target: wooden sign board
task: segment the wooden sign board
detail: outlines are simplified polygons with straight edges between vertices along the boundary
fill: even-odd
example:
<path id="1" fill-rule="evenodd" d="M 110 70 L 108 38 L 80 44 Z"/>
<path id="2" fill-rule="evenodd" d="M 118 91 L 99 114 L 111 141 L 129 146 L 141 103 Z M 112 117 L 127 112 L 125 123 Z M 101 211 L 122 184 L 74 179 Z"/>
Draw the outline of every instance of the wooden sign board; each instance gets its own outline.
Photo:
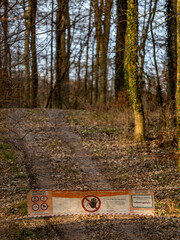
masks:
<path id="1" fill-rule="evenodd" d="M 82 190 L 32 190 L 27 193 L 28 211 L 29 217 L 55 216 L 65 215 L 88 214 L 123 214 L 146 215 L 154 215 L 154 190 L 92 190 L 90 191 Z"/>

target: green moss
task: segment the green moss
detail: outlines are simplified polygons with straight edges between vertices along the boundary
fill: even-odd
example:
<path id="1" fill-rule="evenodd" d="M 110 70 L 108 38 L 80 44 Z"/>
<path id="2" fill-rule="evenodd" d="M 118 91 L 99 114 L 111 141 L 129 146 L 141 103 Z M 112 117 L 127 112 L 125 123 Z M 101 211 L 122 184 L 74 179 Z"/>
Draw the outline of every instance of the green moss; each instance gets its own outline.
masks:
<path id="1" fill-rule="evenodd" d="M 120 175 L 120 178 L 126 179 L 130 179 L 130 177 L 128 173 L 124 173 Z"/>
<path id="2" fill-rule="evenodd" d="M 57 140 L 53 142 L 48 144 L 47 147 L 52 149 L 56 149 L 58 147 L 62 147 L 63 145 L 61 141 L 59 140 Z"/>
<path id="3" fill-rule="evenodd" d="M 18 174 L 17 177 L 16 175 L 14 179 L 26 179 L 28 177 L 24 174 Z"/>
<path id="4" fill-rule="evenodd" d="M 135 120 L 135 136 L 136 140 L 140 141 L 144 141 L 144 135 L 145 131 L 143 107 L 141 97 L 139 84 L 138 77 L 138 4 L 137 0 L 129 0 L 127 1 L 128 9 L 127 13 L 128 31 L 128 63 L 129 83 L 129 87 L 128 91 L 131 101 L 132 106 L 133 108 Z"/>
<path id="5" fill-rule="evenodd" d="M 15 223 L 10 223 L 9 230 L 10 230 L 9 233 L 8 239 L 13 240 L 22 240 L 37 239 L 41 239 L 37 236 L 39 235 L 37 231 L 33 229 L 25 228 L 27 227 L 22 227 L 22 226 Z"/>
<path id="6" fill-rule="evenodd" d="M 4 143 L 0 143 L 0 150 L 6 150 L 10 148 L 9 145 L 8 145 Z"/>
<path id="7" fill-rule="evenodd" d="M 71 171 L 74 173 L 78 173 L 79 171 L 79 170 L 75 168 L 71 168 Z"/>
<path id="8" fill-rule="evenodd" d="M 3 155 L 5 159 L 11 160 L 15 161 L 14 154 L 11 152 L 3 152 Z"/>
<path id="9" fill-rule="evenodd" d="M 10 145 L 6 144 L 0 144 L 0 154 L 2 161 L 3 161 L 10 166 L 11 170 L 12 171 L 19 175 L 20 173 L 20 167 L 14 155 L 14 154 L 13 150 L 12 150 Z"/>
<path id="10" fill-rule="evenodd" d="M 42 109 L 30 109 L 32 110 L 28 110 L 28 113 L 32 114 L 39 113 L 43 113 L 44 110 Z"/>
<path id="11" fill-rule="evenodd" d="M 28 201 L 24 200 L 20 202 L 16 204 L 15 204 L 8 209 L 8 211 L 12 214 L 14 214 L 22 216 L 27 216 L 28 212 L 27 207 L 27 202 Z"/>
<path id="12" fill-rule="evenodd" d="M 109 128 L 106 129 L 106 128 L 101 131 L 107 134 L 112 134 L 119 131 L 117 130 L 119 129 L 113 129 Z"/>

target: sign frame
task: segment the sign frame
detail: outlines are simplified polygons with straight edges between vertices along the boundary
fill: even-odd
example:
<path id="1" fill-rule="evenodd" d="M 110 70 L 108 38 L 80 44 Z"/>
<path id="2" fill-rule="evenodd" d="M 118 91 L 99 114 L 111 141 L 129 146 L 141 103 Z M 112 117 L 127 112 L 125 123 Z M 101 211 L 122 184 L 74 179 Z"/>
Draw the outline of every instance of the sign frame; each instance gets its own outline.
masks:
<path id="1" fill-rule="evenodd" d="M 34 189 L 27 192 L 27 197 L 28 213 L 29 217 L 61 216 L 68 215 L 90 215 L 105 214 L 138 215 L 143 215 L 154 216 L 154 202 L 154 190 L 90 190 L 43 190 Z M 133 197 L 137 196 L 141 196 L 138 200 L 138 204 L 142 202 L 142 205 L 138 206 L 134 205 L 134 201 Z M 33 205 L 37 204 L 40 207 L 37 209 L 33 209 Z M 42 208 L 43 204 L 47 204 L 47 208 Z M 143 204 L 152 204 L 148 207 Z M 84 201 L 88 198 L 87 202 Z M 146 200 L 147 196 L 149 199 Z M 35 199 L 37 201 L 32 201 Z"/>

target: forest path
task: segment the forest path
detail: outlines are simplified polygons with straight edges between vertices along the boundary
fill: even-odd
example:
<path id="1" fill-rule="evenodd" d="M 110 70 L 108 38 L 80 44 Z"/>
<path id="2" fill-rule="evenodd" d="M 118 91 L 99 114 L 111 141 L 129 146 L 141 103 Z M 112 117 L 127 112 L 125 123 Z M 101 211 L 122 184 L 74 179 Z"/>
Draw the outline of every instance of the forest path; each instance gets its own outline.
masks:
<path id="1" fill-rule="evenodd" d="M 41 110 L 33 112 L 33 110 L 17 109 L 14 111 L 10 112 L 8 116 L 9 120 L 10 137 L 14 140 L 20 149 L 24 152 L 25 158 L 25 162 L 29 177 L 31 188 L 46 189 L 63 189 L 58 177 L 55 176 L 55 166 L 57 162 L 63 161 L 67 162 L 67 159 L 71 165 L 73 171 L 76 173 L 76 169 L 81 175 L 81 181 L 85 184 L 85 188 L 92 189 L 111 189 L 110 184 L 105 179 L 94 164 L 89 153 L 87 153 L 83 146 L 81 138 L 70 129 L 67 124 L 62 110 Z M 83 186 L 77 185 L 72 187 L 76 189 Z"/>
<path id="2" fill-rule="evenodd" d="M 31 189 L 113 189 L 106 179 L 106 177 L 100 173 L 100 170 L 91 157 L 91 153 L 87 152 L 84 148 L 81 138 L 68 126 L 63 110 L 21 109 L 9 110 L 7 121 L 9 131 L 8 134 L 13 144 L 21 150 L 24 154 L 24 162 L 29 180 Z M 142 227 L 140 223 L 134 219 L 124 219 L 120 219 L 116 220 L 112 218 L 109 229 L 104 226 L 104 230 L 99 224 L 92 225 L 82 221 L 80 224 L 75 217 L 71 223 L 63 224 L 59 223 L 58 218 L 54 218 L 45 220 L 47 224 L 54 232 L 53 239 L 73 240 L 80 239 L 128 239 L 132 240 L 139 239 L 150 239 L 146 231 L 142 229 Z"/>

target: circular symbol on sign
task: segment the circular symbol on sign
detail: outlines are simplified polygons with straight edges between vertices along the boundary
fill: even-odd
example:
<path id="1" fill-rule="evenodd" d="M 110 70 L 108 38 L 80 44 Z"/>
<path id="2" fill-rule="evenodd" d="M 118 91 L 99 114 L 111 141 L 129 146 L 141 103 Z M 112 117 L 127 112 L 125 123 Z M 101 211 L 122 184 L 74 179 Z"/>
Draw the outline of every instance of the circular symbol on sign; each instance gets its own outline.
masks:
<path id="1" fill-rule="evenodd" d="M 30 199 L 34 202 L 38 202 L 39 200 L 38 196 L 34 196 Z"/>
<path id="2" fill-rule="evenodd" d="M 93 195 L 87 195 L 89 196 L 85 196 L 82 200 L 82 206 L 85 211 L 93 213 L 94 212 L 98 211 L 101 205 L 101 202 L 99 198 Z"/>
<path id="3" fill-rule="evenodd" d="M 48 199 L 48 197 L 46 196 L 41 196 L 40 199 L 42 202 L 46 202 Z"/>
<path id="4" fill-rule="evenodd" d="M 48 209 L 48 205 L 45 203 L 44 202 L 41 206 L 42 211 L 43 210 L 47 210 Z"/>
<path id="5" fill-rule="evenodd" d="M 39 209 L 39 205 L 38 204 L 34 204 L 32 207 L 33 210 L 36 211 Z"/>

